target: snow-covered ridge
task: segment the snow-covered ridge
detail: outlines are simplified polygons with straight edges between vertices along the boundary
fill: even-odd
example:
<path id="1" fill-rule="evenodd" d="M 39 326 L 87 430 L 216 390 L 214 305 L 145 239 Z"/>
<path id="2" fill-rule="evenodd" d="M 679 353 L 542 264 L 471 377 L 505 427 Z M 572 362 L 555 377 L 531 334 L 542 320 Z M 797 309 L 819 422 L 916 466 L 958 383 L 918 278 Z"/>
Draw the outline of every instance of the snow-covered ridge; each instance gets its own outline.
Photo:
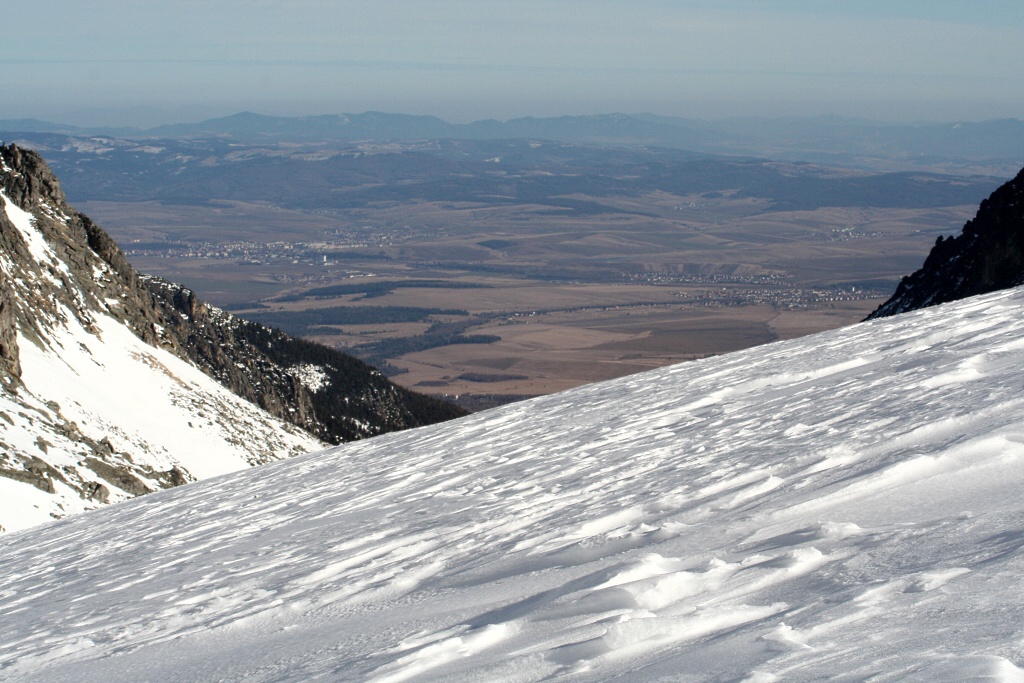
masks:
<path id="1" fill-rule="evenodd" d="M 19 337 L 23 387 L 15 397 L 0 393 L 0 417 L 8 415 L 9 425 L 0 425 L 8 447 L 0 460 L 3 465 L 14 455 L 46 462 L 38 480 L 0 476 L 0 526 L 10 532 L 168 485 L 160 479 L 174 473 L 182 481 L 204 478 L 322 448 L 322 444 L 303 431 L 279 421 L 228 391 L 202 372 L 168 352 L 143 343 L 123 323 L 103 314 L 93 317 L 94 330 L 87 331 L 67 312 L 65 324 L 51 329 L 45 349 L 24 336 Z M 70 438 L 69 430 L 87 439 Z M 100 442 L 109 452 L 96 451 Z"/>
<path id="2" fill-rule="evenodd" d="M 461 415 L 456 407 L 400 390 L 356 359 L 231 316 L 178 284 L 139 275 L 109 235 L 67 204 L 59 183 L 40 156 L 12 145 L 0 145 L 0 514 L 0 533 L 140 494 L 350 440 Z"/>
<path id="3" fill-rule="evenodd" d="M 176 354 L 143 342 L 128 313 L 143 301 L 130 287 L 131 272 L 126 277 L 91 249 L 82 217 L 71 218 L 55 180 L 38 158 L 10 147 L 0 147 L 0 281 L 0 532 L 22 528 L 162 488 L 321 448 L 326 444 L 245 401 Z M 142 325 L 158 328 L 153 313 Z M 156 332 L 157 343 L 167 337 Z"/>
<path id="4" fill-rule="evenodd" d="M 1024 575 L 1024 428 L 1024 291 L 1016 289 L 810 337 L 645 373 L 489 411 L 453 422 L 385 436 L 162 492 L 0 539 L 0 678 L 30 681 L 107 681 L 125 674 L 144 680 L 599 681 L 1022 680 L 1024 660 L 1020 576 Z"/>

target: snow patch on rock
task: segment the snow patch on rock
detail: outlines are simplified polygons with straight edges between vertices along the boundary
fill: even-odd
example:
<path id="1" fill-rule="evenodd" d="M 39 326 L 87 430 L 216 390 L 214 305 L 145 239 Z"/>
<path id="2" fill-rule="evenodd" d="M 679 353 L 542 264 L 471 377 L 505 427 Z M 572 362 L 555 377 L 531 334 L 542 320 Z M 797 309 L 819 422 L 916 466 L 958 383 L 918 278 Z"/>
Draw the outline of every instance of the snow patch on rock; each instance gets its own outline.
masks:
<path id="1" fill-rule="evenodd" d="M 299 364 L 288 369 L 289 374 L 297 379 L 312 392 L 320 391 L 330 384 L 328 375 L 321 366 L 310 364 Z"/>
<path id="2" fill-rule="evenodd" d="M 59 260 L 54 252 L 47 243 L 43 235 L 34 225 L 35 220 L 33 216 L 16 205 L 13 201 L 8 198 L 4 192 L 0 191 L 0 198 L 3 202 L 5 211 L 8 218 L 18 231 L 26 245 L 33 259 L 38 263 L 57 267 L 67 272 L 66 266 Z"/>

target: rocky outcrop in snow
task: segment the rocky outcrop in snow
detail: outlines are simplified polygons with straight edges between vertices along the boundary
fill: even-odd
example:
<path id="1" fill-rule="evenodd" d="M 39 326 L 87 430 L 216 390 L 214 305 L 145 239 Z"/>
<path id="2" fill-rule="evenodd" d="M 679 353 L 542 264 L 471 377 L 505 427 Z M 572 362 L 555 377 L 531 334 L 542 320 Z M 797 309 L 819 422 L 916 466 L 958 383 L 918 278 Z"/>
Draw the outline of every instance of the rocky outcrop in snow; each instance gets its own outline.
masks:
<path id="1" fill-rule="evenodd" d="M 1024 169 L 1015 178 L 1000 187 L 981 203 L 975 218 L 965 224 L 960 237 L 939 237 L 920 270 L 902 279 L 892 297 L 870 315 L 868 319 L 884 317 L 1024 284 Z"/>

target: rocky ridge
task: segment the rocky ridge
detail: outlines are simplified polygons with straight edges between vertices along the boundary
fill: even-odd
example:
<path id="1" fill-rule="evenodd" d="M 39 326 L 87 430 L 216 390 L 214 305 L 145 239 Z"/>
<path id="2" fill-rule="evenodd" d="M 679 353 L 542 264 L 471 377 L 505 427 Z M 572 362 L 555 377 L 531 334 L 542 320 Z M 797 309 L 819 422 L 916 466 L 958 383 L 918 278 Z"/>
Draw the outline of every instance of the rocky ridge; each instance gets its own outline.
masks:
<path id="1" fill-rule="evenodd" d="M 197 479 L 194 470 L 224 471 L 224 463 L 206 467 L 201 459 L 188 466 L 172 449 L 130 434 L 132 427 L 103 416 L 104 405 L 50 396 L 50 388 L 82 379 L 90 368 L 70 360 L 74 356 L 102 366 L 99 349 L 120 339 L 122 355 L 107 370 L 113 383 L 114 365 L 133 360 L 133 377 L 152 369 L 154 380 L 113 390 L 115 402 L 143 404 L 161 381 L 170 381 L 160 398 L 180 410 L 189 428 L 209 430 L 211 442 L 219 438 L 241 459 L 239 465 L 258 464 L 333 443 L 352 440 L 460 416 L 463 412 L 455 406 L 396 387 L 372 368 L 344 354 L 235 317 L 204 302 L 183 286 L 137 273 L 113 239 L 88 218 L 69 206 L 53 173 L 39 155 L 12 145 L 0 148 L 0 486 L 19 483 L 58 497 L 53 516 Z M 207 383 L 194 369 L 215 381 Z"/>
<path id="2" fill-rule="evenodd" d="M 959 236 L 939 237 L 920 270 L 902 279 L 892 297 L 870 315 L 868 319 L 884 317 L 1024 284 L 1024 169 L 1015 178 L 997 189 L 981 203 L 975 217 L 966 223 Z"/>

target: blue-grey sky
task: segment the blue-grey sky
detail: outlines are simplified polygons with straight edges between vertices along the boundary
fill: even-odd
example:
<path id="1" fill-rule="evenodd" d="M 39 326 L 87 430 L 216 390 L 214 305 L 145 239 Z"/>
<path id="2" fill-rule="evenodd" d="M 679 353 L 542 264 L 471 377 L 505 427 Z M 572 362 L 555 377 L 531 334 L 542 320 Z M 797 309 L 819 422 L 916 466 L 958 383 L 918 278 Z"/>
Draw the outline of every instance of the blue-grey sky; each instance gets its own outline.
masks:
<path id="1" fill-rule="evenodd" d="M 249 111 L 285 115 L 380 111 L 436 115 L 450 121 L 615 112 L 646 112 L 687 117 L 845 115 L 895 121 L 968 120 L 1024 116 L 1024 4 L 1018 0 L 248 0 L 39 0 L 9 1 L 2 10 L 0 118 L 32 117 L 75 124 L 156 125 Z"/>

